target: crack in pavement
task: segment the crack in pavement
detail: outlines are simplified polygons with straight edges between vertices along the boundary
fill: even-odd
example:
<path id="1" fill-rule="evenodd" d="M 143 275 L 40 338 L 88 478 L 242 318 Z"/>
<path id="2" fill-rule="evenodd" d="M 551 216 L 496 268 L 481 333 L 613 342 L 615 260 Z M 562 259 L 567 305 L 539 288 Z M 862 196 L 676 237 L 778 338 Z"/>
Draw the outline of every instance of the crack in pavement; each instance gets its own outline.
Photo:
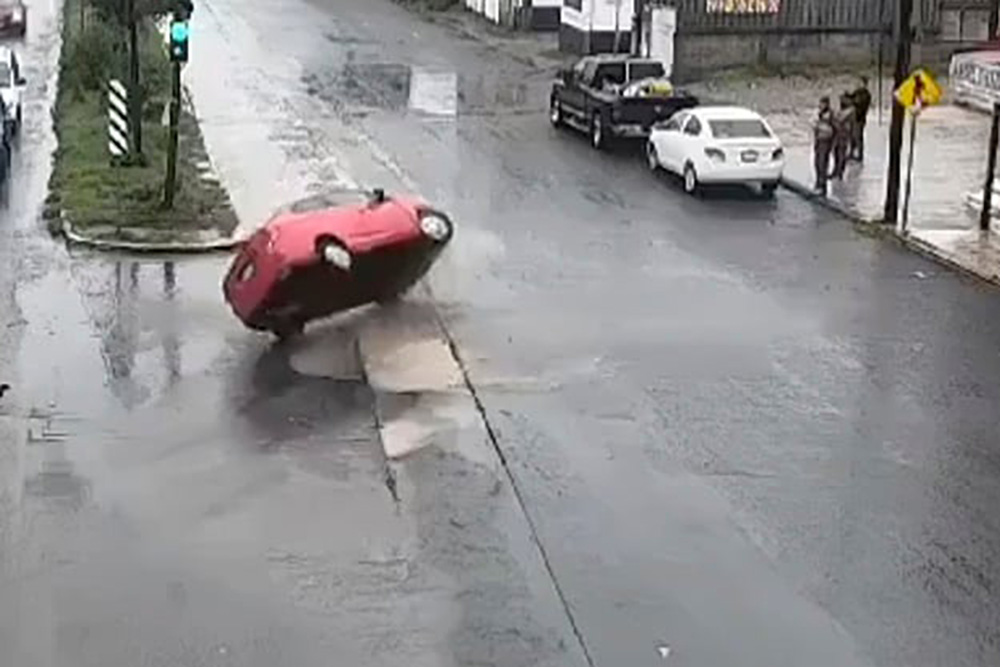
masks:
<path id="1" fill-rule="evenodd" d="M 499 442 L 499 436 L 489 417 L 484 404 L 473 382 L 457 344 L 437 306 L 437 302 L 429 285 L 423 281 L 422 286 L 430 298 L 438 326 L 459 369 L 467 389 L 470 394 L 493 451 L 499 460 L 517 501 L 518 507 L 528 526 L 532 538 L 567 619 L 588 665 L 595 667 L 595 663 L 581 629 L 571 608 L 568 599 L 558 578 L 535 523 L 528 510 L 524 496 L 510 467 L 506 456 Z"/>

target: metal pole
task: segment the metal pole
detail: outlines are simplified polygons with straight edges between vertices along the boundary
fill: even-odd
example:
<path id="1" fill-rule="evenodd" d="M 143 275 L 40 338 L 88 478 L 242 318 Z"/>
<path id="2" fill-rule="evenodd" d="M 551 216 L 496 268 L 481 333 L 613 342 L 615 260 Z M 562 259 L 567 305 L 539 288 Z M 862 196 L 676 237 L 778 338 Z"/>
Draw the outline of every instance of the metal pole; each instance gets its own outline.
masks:
<path id="1" fill-rule="evenodd" d="M 133 151 L 133 156 L 141 162 L 143 153 L 141 112 L 142 106 L 140 84 L 140 61 L 138 49 L 137 19 L 135 7 L 135 0 L 129 0 L 127 5 L 129 28 L 130 58 L 129 110 L 130 124 L 132 129 Z"/>
<path id="2" fill-rule="evenodd" d="M 613 51 L 617 55 L 619 51 L 620 41 L 620 12 L 622 4 L 622 0 L 615 0 L 615 33 Z"/>
<path id="3" fill-rule="evenodd" d="M 991 0 L 990 7 L 990 12 L 988 20 L 988 32 L 990 41 L 996 41 L 1000 35 L 1000 7 L 1000 0 Z"/>
<path id="4" fill-rule="evenodd" d="M 641 49 L 643 36 L 642 34 L 643 24 L 643 0 L 634 0 L 633 5 L 632 29 L 633 33 L 631 55 L 639 57 L 643 54 Z"/>
<path id="5" fill-rule="evenodd" d="M 176 186 L 176 172 L 178 145 L 178 130 L 181 100 L 181 63 L 176 61 L 171 64 L 173 68 L 172 97 L 170 112 L 170 122 L 167 158 L 166 179 L 164 193 L 164 205 L 166 209 L 171 209 L 173 205 Z"/>
<path id="6" fill-rule="evenodd" d="M 993 109 L 990 138 L 989 137 L 987 167 L 983 195 L 983 202 L 980 217 L 980 231 L 989 231 L 992 212 L 992 196 L 997 155 L 998 140 L 1000 140 L 1000 103 L 994 103 Z"/>
<path id="7" fill-rule="evenodd" d="M 899 202 L 899 192 L 901 165 L 901 155 L 905 118 L 905 108 L 894 98 L 890 126 L 888 175 L 886 181 L 886 194 L 883 220 L 887 224 L 896 224 Z M 913 0 L 897 0 L 896 31 L 896 57 L 894 71 L 894 90 L 898 88 L 905 80 L 910 66 L 910 49 Z"/>
<path id="8" fill-rule="evenodd" d="M 909 150 L 905 191 L 902 214 L 901 230 L 905 233 L 908 222 L 909 206 L 912 188 L 912 177 L 915 148 L 916 131 L 919 112 L 911 113 L 909 141 Z"/>
<path id="9" fill-rule="evenodd" d="M 883 91 L 884 87 L 884 71 L 885 27 L 885 0 L 880 0 L 879 5 L 878 27 L 879 33 L 878 42 L 877 69 L 878 123 L 880 127 L 884 124 L 884 113 L 883 109 L 884 103 Z"/>

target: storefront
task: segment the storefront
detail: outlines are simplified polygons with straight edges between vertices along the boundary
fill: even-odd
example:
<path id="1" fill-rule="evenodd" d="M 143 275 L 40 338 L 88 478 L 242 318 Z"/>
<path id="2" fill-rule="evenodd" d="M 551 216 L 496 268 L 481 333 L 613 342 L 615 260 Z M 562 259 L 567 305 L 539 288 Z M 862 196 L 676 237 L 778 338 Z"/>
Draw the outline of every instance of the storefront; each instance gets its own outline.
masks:
<path id="1" fill-rule="evenodd" d="M 992 111 L 994 102 L 1000 102 L 1000 49 L 963 52 L 955 54 L 951 60 L 949 71 L 949 81 L 954 102 L 987 112 Z"/>

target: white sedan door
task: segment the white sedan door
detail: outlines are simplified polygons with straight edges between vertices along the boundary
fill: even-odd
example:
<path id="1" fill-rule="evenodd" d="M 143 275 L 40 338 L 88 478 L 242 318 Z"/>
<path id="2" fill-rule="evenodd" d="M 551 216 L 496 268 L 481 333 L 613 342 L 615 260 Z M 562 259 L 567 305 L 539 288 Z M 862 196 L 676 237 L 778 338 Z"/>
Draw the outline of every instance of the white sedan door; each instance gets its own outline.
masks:
<path id="1" fill-rule="evenodd" d="M 689 116 L 688 112 L 678 112 L 662 126 L 653 132 L 652 137 L 661 166 L 668 171 L 679 173 L 678 163 L 681 135 L 681 129 Z"/>
<path id="2" fill-rule="evenodd" d="M 696 165 L 704 151 L 703 124 L 696 114 L 690 114 L 679 136 L 677 156 L 678 173 L 682 173 L 685 165 L 689 162 Z"/>

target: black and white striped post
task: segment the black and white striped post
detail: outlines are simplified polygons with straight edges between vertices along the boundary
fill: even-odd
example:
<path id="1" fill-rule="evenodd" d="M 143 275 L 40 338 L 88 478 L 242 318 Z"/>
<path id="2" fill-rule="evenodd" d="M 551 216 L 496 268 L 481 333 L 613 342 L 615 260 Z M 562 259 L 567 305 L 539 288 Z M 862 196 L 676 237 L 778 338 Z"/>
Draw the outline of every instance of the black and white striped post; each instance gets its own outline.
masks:
<path id="1" fill-rule="evenodd" d="M 121 160 L 129 155 L 130 149 L 129 138 L 130 134 L 129 128 L 128 96 L 126 87 L 117 79 L 109 80 L 108 93 L 108 148 L 113 159 Z"/>

